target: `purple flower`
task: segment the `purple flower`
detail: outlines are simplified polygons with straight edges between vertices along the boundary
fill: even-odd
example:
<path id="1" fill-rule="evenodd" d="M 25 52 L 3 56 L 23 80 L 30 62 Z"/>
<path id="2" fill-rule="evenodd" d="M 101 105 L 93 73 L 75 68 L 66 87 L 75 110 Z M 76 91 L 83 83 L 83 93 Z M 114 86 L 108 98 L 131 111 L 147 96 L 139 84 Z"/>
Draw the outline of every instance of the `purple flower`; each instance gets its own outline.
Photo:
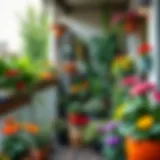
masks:
<path id="1" fill-rule="evenodd" d="M 101 133 L 105 134 L 104 133 L 108 132 L 112 132 L 116 130 L 118 126 L 118 125 L 115 121 L 111 121 L 106 124 L 98 127 L 98 129 Z"/>
<path id="2" fill-rule="evenodd" d="M 105 138 L 104 142 L 108 145 L 113 146 L 120 144 L 121 140 L 120 137 L 114 136 L 110 136 L 106 138 Z"/>

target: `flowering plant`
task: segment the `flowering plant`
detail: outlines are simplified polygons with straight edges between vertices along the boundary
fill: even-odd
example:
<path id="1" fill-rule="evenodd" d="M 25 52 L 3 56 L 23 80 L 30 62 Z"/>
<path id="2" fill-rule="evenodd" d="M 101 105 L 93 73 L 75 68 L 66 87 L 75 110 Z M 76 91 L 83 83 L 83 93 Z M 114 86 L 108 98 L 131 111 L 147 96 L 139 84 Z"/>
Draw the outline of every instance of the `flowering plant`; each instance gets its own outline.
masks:
<path id="1" fill-rule="evenodd" d="M 142 82 L 138 84 L 131 88 L 130 93 L 131 99 L 121 108 L 119 108 L 121 116 L 123 124 L 119 129 L 122 134 L 139 140 L 140 139 L 152 139 L 150 140 L 160 139 L 159 132 L 160 134 L 160 129 L 159 125 L 160 121 L 159 115 L 160 111 L 159 107 L 156 106 L 152 103 L 151 102 L 149 98 L 149 94 L 155 87 L 152 83 L 148 82 Z M 154 94 L 154 99 L 157 103 L 156 99 L 157 101 L 158 93 Z"/>
<path id="2" fill-rule="evenodd" d="M 113 62 L 112 65 L 112 72 L 115 77 L 120 77 L 127 76 L 133 74 L 135 70 L 135 66 L 134 62 L 131 57 L 125 55 L 121 55 L 121 56 L 116 57 Z"/>
<path id="3" fill-rule="evenodd" d="M 20 123 L 16 121 L 13 117 L 8 117 L 4 122 L 2 129 L 1 129 L 4 136 L 2 150 L 4 154 L 8 156 L 11 160 L 18 160 L 25 157 L 30 155 L 30 149 L 36 146 L 36 142 L 34 138 L 39 132 L 39 128 L 36 124 L 26 123 Z"/>
<path id="4" fill-rule="evenodd" d="M 121 159 L 124 153 L 123 152 L 123 139 L 119 133 L 118 130 L 118 126 L 121 125 L 117 122 L 115 121 L 111 121 L 109 122 L 100 128 L 101 133 L 103 133 L 103 151 L 104 155 L 105 155 L 111 160 L 115 160 L 117 156 L 121 157 Z"/>
<path id="5" fill-rule="evenodd" d="M 151 58 L 149 53 L 152 51 L 152 48 L 150 44 L 146 43 L 142 44 L 141 44 L 138 49 L 139 61 L 138 65 L 141 72 L 146 72 L 150 71 L 151 67 L 152 67 L 152 63 Z"/>

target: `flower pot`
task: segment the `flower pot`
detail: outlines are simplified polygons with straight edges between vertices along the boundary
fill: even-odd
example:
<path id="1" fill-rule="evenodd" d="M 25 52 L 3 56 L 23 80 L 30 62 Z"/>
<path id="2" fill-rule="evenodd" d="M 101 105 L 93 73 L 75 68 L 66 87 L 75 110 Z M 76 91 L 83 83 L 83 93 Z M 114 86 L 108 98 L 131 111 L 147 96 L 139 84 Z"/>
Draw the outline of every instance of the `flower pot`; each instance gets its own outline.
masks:
<path id="1" fill-rule="evenodd" d="M 64 71 L 68 73 L 69 74 L 73 74 L 77 73 L 77 68 L 75 63 L 73 62 L 68 62 L 70 63 L 66 63 L 64 66 Z"/>
<path id="2" fill-rule="evenodd" d="M 40 149 L 38 149 L 32 150 L 32 156 L 34 160 L 48 160 L 50 147 L 48 146 Z"/>
<path id="3" fill-rule="evenodd" d="M 88 116 L 81 114 L 69 114 L 69 115 L 68 119 L 70 124 L 77 126 L 84 126 L 88 124 L 89 120 Z"/>
<path id="4" fill-rule="evenodd" d="M 66 26 L 62 24 L 54 24 L 53 27 L 53 32 L 54 32 L 56 37 L 59 38 L 63 36 L 66 30 Z"/>
<path id="5" fill-rule="evenodd" d="M 127 138 L 126 141 L 125 147 L 127 156 L 127 160 L 160 160 L 160 141 L 143 140 L 140 141 L 132 139 L 133 138 Z"/>
<path id="6" fill-rule="evenodd" d="M 79 147 L 83 146 L 84 142 L 84 132 L 85 134 L 84 130 L 85 132 L 85 127 L 80 127 L 69 125 L 69 133 L 70 145 L 73 147 Z"/>

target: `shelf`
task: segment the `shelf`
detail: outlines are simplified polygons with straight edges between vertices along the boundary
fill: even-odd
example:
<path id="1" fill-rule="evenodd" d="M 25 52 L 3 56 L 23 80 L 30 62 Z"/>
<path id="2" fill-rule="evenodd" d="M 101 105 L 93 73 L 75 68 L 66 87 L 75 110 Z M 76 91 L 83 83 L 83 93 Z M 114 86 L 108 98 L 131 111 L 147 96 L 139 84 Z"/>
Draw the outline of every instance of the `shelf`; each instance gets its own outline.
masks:
<path id="1" fill-rule="evenodd" d="M 1 104 L 0 105 L 0 116 L 12 111 L 16 110 L 17 109 L 23 108 L 24 106 L 25 105 L 30 104 L 30 103 L 32 99 L 32 95 L 38 91 L 42 90 L 43 89 L 57 84 L 57 80 L 55 79 L 53 80 L 45 81 L 41 81 L 35 88 L 32 92 L 32 94 L 28 93 L 23 94 L 19 95 L 15 95 L 11 97 L 5 102 Z"/>

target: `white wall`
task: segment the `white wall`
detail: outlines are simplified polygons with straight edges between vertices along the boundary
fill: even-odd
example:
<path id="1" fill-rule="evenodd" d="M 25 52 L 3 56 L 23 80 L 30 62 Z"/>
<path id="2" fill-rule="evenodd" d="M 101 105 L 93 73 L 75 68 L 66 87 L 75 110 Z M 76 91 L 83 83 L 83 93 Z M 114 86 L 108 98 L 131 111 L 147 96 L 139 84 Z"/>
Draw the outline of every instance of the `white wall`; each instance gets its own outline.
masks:
<path id="1" fill-rule="evenodd" d="M 30 5 L 32 5 L 39 9 L 41 8 L 41 0 L 0 0 L 0 43 L 2 42 L 6 42 L 8 46 L 8 50 L 12 52 L 16 52 L 20 50 L 20 42 L 19 25 L 19 16 L 22 16 L 25 12 L 26 8 Z"/>

